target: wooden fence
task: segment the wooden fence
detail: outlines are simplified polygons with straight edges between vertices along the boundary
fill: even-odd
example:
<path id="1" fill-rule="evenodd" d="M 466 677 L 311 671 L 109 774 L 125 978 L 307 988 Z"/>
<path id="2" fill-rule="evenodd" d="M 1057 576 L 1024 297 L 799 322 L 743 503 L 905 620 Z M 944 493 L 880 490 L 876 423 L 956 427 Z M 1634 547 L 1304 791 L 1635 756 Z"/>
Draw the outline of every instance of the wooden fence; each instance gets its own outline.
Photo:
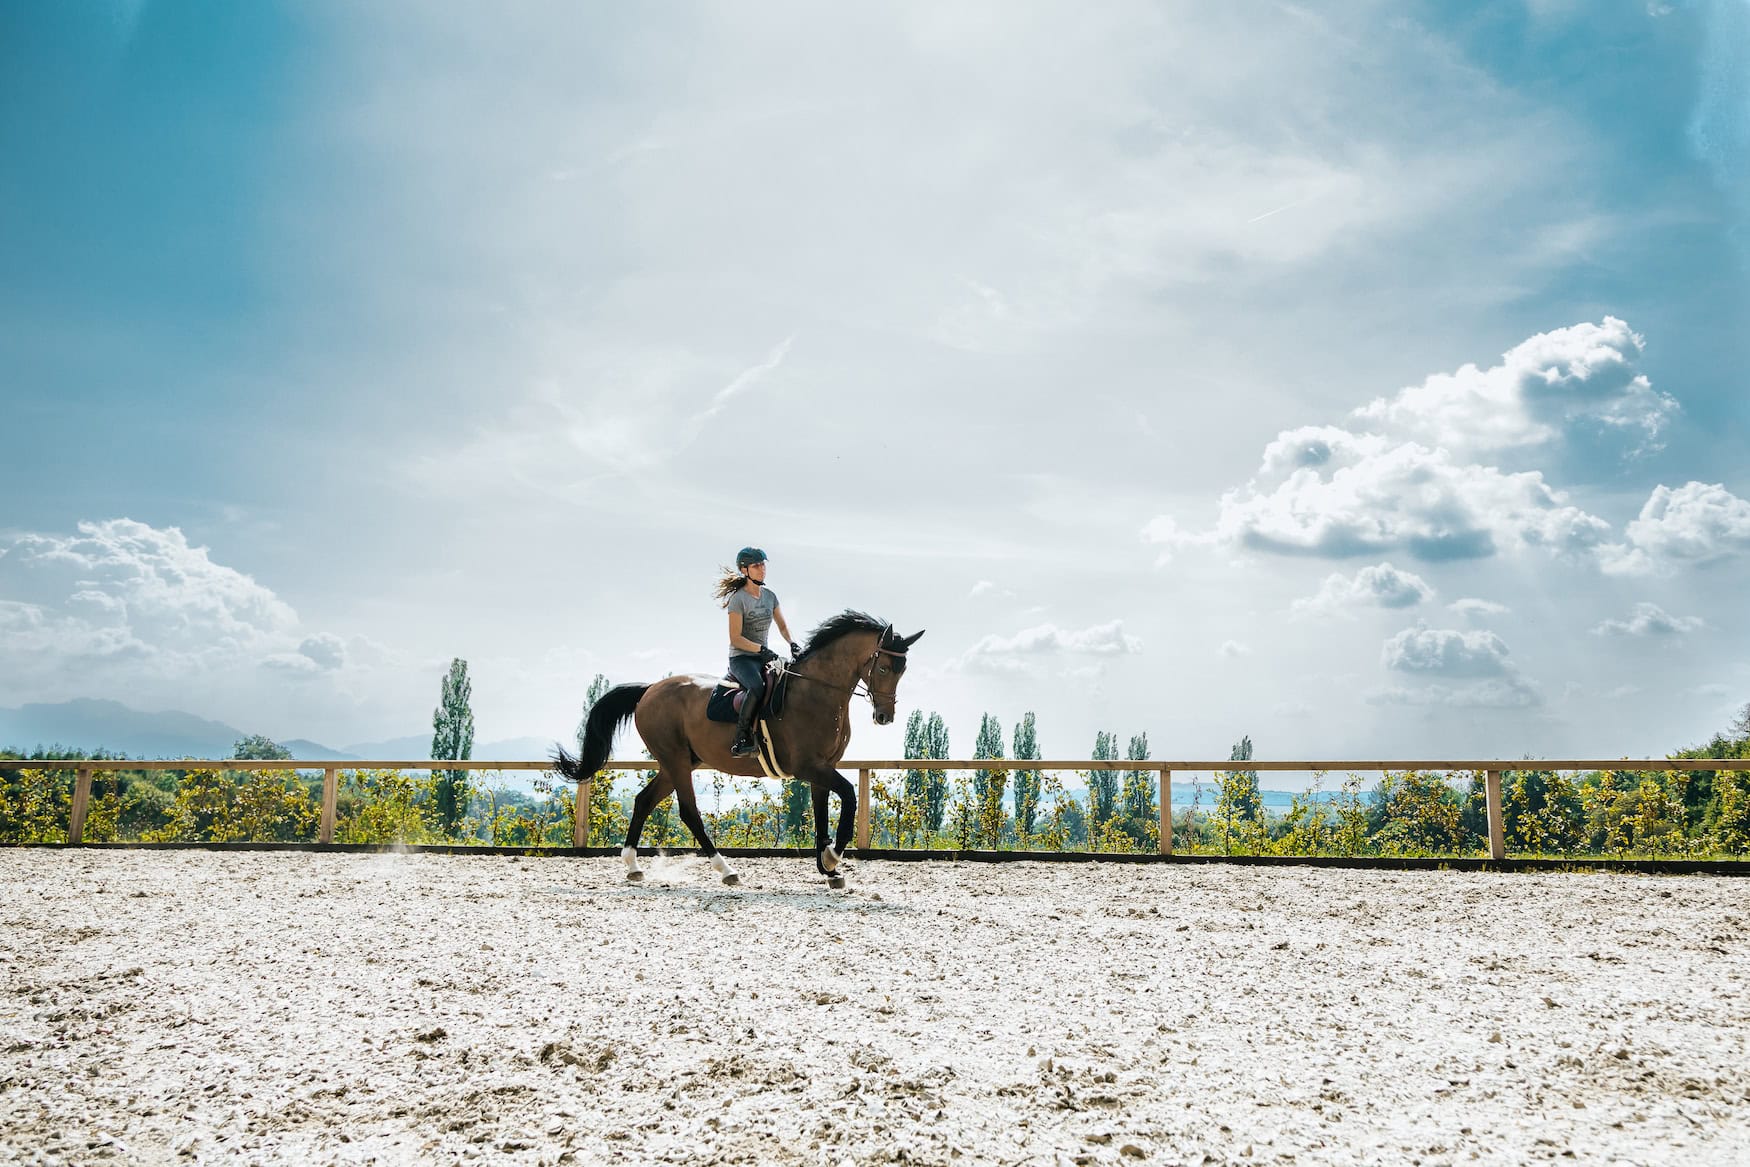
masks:
<path id="1" fill-rule="evenodd" d="M 1513 770 L 1566 771 L 1750 771 L 1750 759 L 1621 759 L 1596 760 L 1450 760 L 1236 761 L 948 759 L 844 760 L 839 768 L 859 770 L 855 844 L 860 850 L 870 848 L 870 792 L 875 771 L 938 770 L 1065 771 L 1115 770 L 1156 772 L 1159 780 L 1159 852 L 1173 854 L 1171 782 L 1174 773 L 1234 772 L 1371 773 L 1418 771 L 1484 773 L 1490 858 L 1505 859 L 1502 773 Z M 81 844 L 94 773 L 101 771 L 177 770 L 323 770 L 324 778 L 318 842 L 333 843 L 340 772 L 348 770 L 493 771 L 551 771 L 551 761 L 397 760 L 338 763 L 289 760 L 0 760 L 0 769 L 74 770 L 76 774 L 68 832 L 68 844 Z M 574 846 L 590 846 L 588 813 L 574 815 Z M 658 764 L 650 759 L 607 762 L 603 770 L 654 770 Z M 575 806 L 589 806 L 591 781 L 578 781 Z"/>

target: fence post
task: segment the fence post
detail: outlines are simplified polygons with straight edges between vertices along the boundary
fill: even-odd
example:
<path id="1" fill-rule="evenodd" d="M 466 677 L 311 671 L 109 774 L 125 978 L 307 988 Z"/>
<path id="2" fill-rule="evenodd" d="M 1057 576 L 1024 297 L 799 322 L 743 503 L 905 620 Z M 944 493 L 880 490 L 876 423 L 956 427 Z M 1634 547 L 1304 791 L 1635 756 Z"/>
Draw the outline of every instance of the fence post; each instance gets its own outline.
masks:
<path id="1" fill-rule="evenodd" d="M 1173 852 L 1173 832 L 1171 802 L 1171 770 L 1162 767 L 1159 773 L 1159 854 L 1170 856 Z"/>
<path id="2" fill-rule="evenodd" d="M 324 772 L 321 811 L 318 842 L 323 845 L 332 844 L 336 824 L 338 787 L 338 771 L 336 767 L 325 767 Z"/>
<path id="3" fill-rule="evenodd" d="M 582 848 L 589 846 L 590 835 L 589 826 L 590 806 L 592 798 L 592 781 L 588 778 L 582 778 L 577 782 L 576 799 L 574 806 L 574 822 L 573 847 Z"/>
<path id="4" fill-rule="evenodd" d="M 1498 770 L 1487 770 L 1485 783 L 1490 857 L 1494 860 L 1505 859 L 1504 828 L 1502 788 L 1502 772 Z"/>
<path id="5" fill-rule="evenodd" d="M 872 774 L 870 769 L 864 768 L 859 771 L 856 816 L 856 846 L 860 851 L 870 849 L 871 830 L 870 797 Z"/>
<path id="6" fill-rule="evenodd" d="M 81 844 L 91 791 L 93 770 L 89 767 L 81 767 L 76 770 L 76 780 L 71 803 L 69 827 L 67 839 L 68 843 L 74 845 Z"/>

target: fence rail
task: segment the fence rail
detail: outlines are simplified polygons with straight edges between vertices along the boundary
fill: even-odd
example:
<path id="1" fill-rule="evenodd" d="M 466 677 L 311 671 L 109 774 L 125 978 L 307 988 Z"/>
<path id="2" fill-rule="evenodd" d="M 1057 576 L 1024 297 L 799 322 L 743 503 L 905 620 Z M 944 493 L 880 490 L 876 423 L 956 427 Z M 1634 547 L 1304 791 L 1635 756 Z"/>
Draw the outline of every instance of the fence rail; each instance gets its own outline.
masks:
<path id="1" fill-rule="evenodd" d="M 860 850 L 870 849 L 870 791 L 874 773 L 881 770 L 1146 771 L 1158 773 L 1159 853 L 1173 854 L 1171 785 L 1173 773 L 1256 771 L 1387 773 L 1397 771 L 1464 771 L 1484 773 L 1490 859 L 1501 860 L 1506 856 L 1502 788 L 1502 772 L 1524 770 L 1571 771 L 1750 771 L 1750 759 L 1642 759 L 1322 760 L 1276 761 L 1250 760 L 932 759 L 912 758 L 892 760 L 843 760 L 840 767 L 859 771 L 855 841 Z M 0 769 L 74 770 L 76 774 L 67 836 L 69 845 L 81 845 L 94 772 L 156 770 L 323 770 L 324 778 L 318 843 L 333 844 L 340 772 L 352 770 L 491 771 L 551 771 L 551 761 L 426 760 L 319 762 L 278 759 L 156 760 L 0 759 Z M 656 761 L 639 759 L 605 763 L 603 771 L 656 770 Z M 574 814 L 573 846 L 590 846 L 588 814 Z M 591 780 L 578 781 L 575 806 L 590 806 Z"/>

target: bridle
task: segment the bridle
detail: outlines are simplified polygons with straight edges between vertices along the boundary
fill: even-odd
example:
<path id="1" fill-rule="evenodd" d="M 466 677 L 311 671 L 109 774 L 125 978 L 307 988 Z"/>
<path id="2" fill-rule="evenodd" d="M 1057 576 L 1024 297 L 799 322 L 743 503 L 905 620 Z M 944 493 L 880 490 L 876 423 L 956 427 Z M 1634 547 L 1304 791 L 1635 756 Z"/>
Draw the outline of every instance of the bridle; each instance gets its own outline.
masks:
<path id="1" fill-rule="evenodd" d="M 784 670 L 789 677 L 808 681 L 836 691 L 849 693 L 852 697 L 861 696 L 868 698 L 873 706 L 878 693 L 870 687 L 870 677 L 876 663 L 883 654 L 903 659 L 906 654 L 904 649 L 889 648 L 878 641 L 877 646 L 857 671 L 856 680 L 849 686 L 840 685 L 797 671 L 793 667 Z M 891 624 L 884 627 L 880 640 L 885 640 L 891 631 Z M 896 698 L 896 692 L 881 695 Z"/>

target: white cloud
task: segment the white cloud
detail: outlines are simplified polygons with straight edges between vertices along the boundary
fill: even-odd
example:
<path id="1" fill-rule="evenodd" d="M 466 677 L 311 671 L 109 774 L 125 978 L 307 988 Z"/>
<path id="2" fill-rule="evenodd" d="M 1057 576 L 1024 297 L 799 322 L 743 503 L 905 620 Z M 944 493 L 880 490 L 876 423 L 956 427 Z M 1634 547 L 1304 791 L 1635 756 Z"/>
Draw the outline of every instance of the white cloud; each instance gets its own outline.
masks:
<path id="1" fill-rule="evenodd" d="M 0 560 L 0 594 L 7 596 L 6 615 L 0 629 L 0 654 L 7 658 L 14 680 L 42 669 L 64 671 L 105 661 L 145 659 L 164 672 L 188 672 L 219 661 L 258 660 L 290 640 L 298 623 L 296 613 L 270 590 L 239 571 L 212 561 L 205 547 L 191 547 L 180 528 L 159 529 L 128 519 L 78 523 L 77 534 L 69 536 L 29 534 L 16 538 Z"/>
<path id="2" fill-rule="evenodd" d="M 1606 619 L 1591 630 L 1594 635 L 1665 639 L 1679 637 L 1705 626 L 1705 621 L 1698 617 L 1680 617 L 1671 615 L 1655 604 L 1648 602 L 1635 604 L 1631 616 L 1626 620 Z"/>
<path id="3" fill-rule="evenodd" d="M 1624 544 L 1612 544 L 1600 551 L 1605 570 L 1617 574 L 1666 573 L 1683 564 L 1708 564 L 1750 551 L 1750 502 L 1728 491 L 1723 485 L 1693 481 L 1674 489 L 1661 484 L 1653 490 L 1636 519 L 1627 524 Z"/>
<path id="4" fill-rule="evenodd" d="M 1150 523 L 1144 537 L 1174 545 L 1208 542 L 1275 553 L 1335 557 L 1401 552 L 1426 562 L 1485 557 L 1537 546 L 1557 554 L 1580 555 L 1603 543 L 1611 533 L 1608 523 L 1568 503 L 1566 495 L 1548 485 L 1539 471 L 1506 473 L 1495 467 L 1456 462 L 1446 451 L 1323 427 L 1284 432 L 1268 449 L 1258 478 L 1222 496 L 1217 524 L 1211 533 L 1186 536 L 1169 520 Z"/>
<path id="5" fill-rule="evenodd" d="M 1435 629 L 1419 625 L 1401 631 L 1387 640 L 1382 648 L 1382 660 L 1387 668 L 1414 674 L 1468 677 L 1505 675 L 1509 670 L 1507 645 L 1495 633 L 1482 630 Z"/>
<path id="6" fill-rule="evenodd" d="M 1387 638 L 1382 648 L 1382 662 L 1387 668 L 1415 679 L 1410 685 L 1390 685 L 1367 696 L 1371 703 L 1483 708 L 1527 707 L 1542 704 L 1543 697 L 1537 685 L 1521 675 L 1509 658 L 1509 648 L 1497 634 L 1483 630 L 1436 629 L 1419 624 Z"/>
<path id="7" fill-rule="evenodd" d="M 1080 630 L 1066 630 L 1047 624 L 1027 629 L 1008 637 L 988 635 L 972 646 L 966 654 L 967 658 L 1054 654 L 1112 655 L 1138 653 L 1142 648 L 1141 640 L 1125 632 L 1121 619 Z"/>
<path id="8" fill-rule="evenodd" d="M 1634 436 L 1640 449 L 1652 446 L 1679 406 L 1672 397 L 1656 391 L 1637 367 L 1645 342 L 1624 321 L 1607 315 L 1601 325 L 1587 322 L 1532 336 L 1504 354 L 1501 363 L 1484 371 L 1469 363 L 1453 374 L 1438 374 L 1389 398 L 1378 398 L 1352 415 L 1374 431 L 1416 440 L 1459 454 L 1484 455 L 1518 447 L 1549 443 L 1585 425 Z"/>
<path id="9" fill-rule="evenodd" d="M 181 528 L 117 519 L 79 523 L 74 534 L 24 534 L 0 546 L 0 704 L 108 695 L 139 706 L 177 707 L 224 717 L 247 705 L 269 720 L 287 719 L 296 710 L 351 709 L 373 704 L 407 672 L 410 662 L 371 640 L 303 629 L 294 609 L 269 588 L 239 570 L 214 560 L 208 547 L 191 545 Z M 324 684 L 287 687 L 287 683 L 311 680 Z"/>
<path id="10" fill-rule="evenodd" d="M 1230 639 L 1223 642 L 1219 650 L 1221 656 L 1232 659 L 1251 654 L 1252 650 L 1249 646 L 1237 641 Z"/>
<path id="11" fill-rule="evenodd" d="M 1631 558 L 1631 552 L 1611 545 L 1612 525 L 1574 504 L 1537 469 L 1506 469 L 1496 463 L 1506 453 L 1554 447 L 1586 435 L 1623 434 L 1634 437 L 1637 450 L 1651 448 L 1678 408 L 1674 399 L 1656 391 L 1637 367 L 1644 341 L 1620 319 L 1606 316 L 1601 324 L 1583 323 L 1532 336 L 1503 355 L 1502 363 L 1485 370 L 1470 364 L 1354 410 L 1349 425 L 1309 425 L 1283 431 L 1267 445 L 1254 478 L 1220 496 L 1217 520 L 1208 530 L 1187 531 L 1170 515 L 1157 516 L 1142 528 L 1142 539 L 1168 549 L 1205 545 L 1328 558 L 1399 553 L 1426 562 L 1483 558 L 1537 548 L 1557 555 L 1609 563 Z"/>
<path id="12" fill-rule="evenodd" d="M 1490 617 L 1506 614 L 1511 610 L 1507 605 L 1475 597 L 1462 597 L 1448 605 L 1449 609 L 1473 622 L 1479 622 Z"/>
<path id="13" fill-rule="evenodd" d="M 1315 595 L 1294 600 L 1290 611 L 1302 614 L 1344 612 L 1357 607 L 1371 606 L 1392 609 L 1412 607 L 1434 597 L 1434 589 L 1416 574 L 1398 569 L 1388 562 L 1363 568 L 1352 577 L 1337 573 L 1329 575 Z"/>

